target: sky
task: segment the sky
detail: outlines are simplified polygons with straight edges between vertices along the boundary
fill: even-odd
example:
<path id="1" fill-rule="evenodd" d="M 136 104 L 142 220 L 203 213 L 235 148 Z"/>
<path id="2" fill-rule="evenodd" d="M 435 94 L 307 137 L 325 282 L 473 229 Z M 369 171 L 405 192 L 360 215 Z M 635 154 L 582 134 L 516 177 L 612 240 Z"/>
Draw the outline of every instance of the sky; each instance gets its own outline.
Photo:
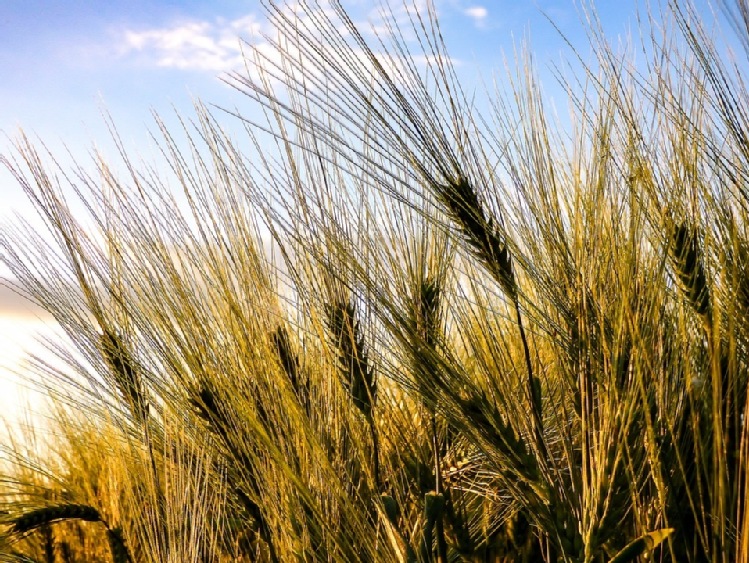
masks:
<path id="1" fill-rule="evenodd" d="M 123 137 L 132 147 L 146 147 L 152 110 L 168 116 L 174 110 L 189 115 L 195 98 L 251 112 L 246 101 L 220 81 L 221 74 L 241 67 L 240 38 L 250 42 L 261 40 L 258 33 L 270 31 L 259 0 L 158 0 L 1 0 L 0 11 L 0 152 L 6 153 L 19 127 L 45 141 L 58 155 L 64 146 L 83 159 L 94 144 L 106 148 L 109 137 L 101 112 L 109 112 Z M 563 39 L 546 18 L 551 18 L 574 44 L 584 44 L 579 9 L 574 0 L 436 0 L 440 20 L 451 55 L 460 60 L 469 80 L 490 80 L 492 71 L 503 67 L 503 53 L 512 58 L 514 44 L 528 36 L 540 68 L 558 61 L 566 49 Z M 638 1 L 599 1 L 598 12 L 611 38 L 626 35 L 633 24 Z M 0 170 L 0 219 L 12 210 L 28 215 L 30 210 L 11 176 Z M 355 22 L 377 21 L 376 0 L 342 0 Z"/>
<path id="2" fill-rule="evenodd" d="M 12 142 L 21 126 L 30 136 L 40 138 L 66 163 L 65 148 L 77 159 L 85 159 L 93 146 L 113 151 L 102 112 L 108 112 L 128 147 L 141 152 L 151 149 L 148 134 L 154 129 L 151 111 L 167 116 L 176 112 L 189 116 L 196 98 L 228 108 L 235 107 L 252 116 L 251 103 L 219 80 L 222 74 L 242 67 L 241 38 L 251 43 L 263 42 L 260 34 L 271 30 L 258 0 L 88 0 L 0 0 L 0 154 L 10 154 Z M 570 54 L 566 39 L 586 54 L 588 49 L 581 21 L 582 13 L 575 0 L 435 0 L 442 30 L 451 56 L 461 64 L 460 71 L 469 84 L 491 83 L 494 71 L 501 78 L 505 57 L 512 60 L 514 48 L 526 37 L 543 76 L 551 83 L 549 68 Z M 11 371 L 22 371 L 23 351 L 34 349 L 33 332 L 54 330 L 49 318 L 20 301 L 14 292 L 0 286 L 0 392 Z M 636 12 L 645 10 L 645 1 L 599 1 L 597 10 L 606 33 L 615 43 L 636 28 Z M 34 221 L 32 210 L 19 186 L 6 170 L 0 168 L 0 226 L 15 215 Z M 376 0 L 341 0 L 353 19 L 364 27 L 378 21 Z M 13 393 L 1 392 L 0 406 L 18 403 Z M 708 18 L 709 11 L 701 1 L 700 8 Z M 402 6 L 401 0 L 393 0 L 393 6 Z M 0 278 L 8 273 L 0 266 Z"/>

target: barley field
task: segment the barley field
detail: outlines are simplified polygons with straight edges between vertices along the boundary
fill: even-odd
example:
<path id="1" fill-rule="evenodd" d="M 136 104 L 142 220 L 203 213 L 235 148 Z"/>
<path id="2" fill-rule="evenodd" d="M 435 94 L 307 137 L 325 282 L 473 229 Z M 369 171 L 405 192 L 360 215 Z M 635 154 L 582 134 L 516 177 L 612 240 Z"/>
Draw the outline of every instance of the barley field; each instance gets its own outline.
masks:
<path id="1" fill-rule="evenodd" d="M 746 417 L 749 361 L 749 185 L 748 0 L 724 2 L 735 59 L 726 56 L 721 37 L 704 27 L 686 0 L 641 21 L 639 60 L 607 43 L 589 6 L 588 35 L 596 58 L 573 75 L 558 73 L 570 114 L 562 120 L 546 106 L 531 59 L 488 95 L 487 112 L 479 111 L 458 80 L 434 10 L 412 11 L 409 29 L 393 25 L 378 45 L 368 41 L 339 4 L 307 0 L 293 10 L 269 0 L 267 13 L 280 31 L 272 52 L 247 50 L 254 71 L 232 73 L 224 79 L 265 115 L 264 121 L 199 103 L 180 131 L 161 126 L 158 160 L 171 174 L 168 179 L 122 149 L 119 162 L 68 170 L 23 134 L 3 159 L 50 229 L 43 236 L 19 223 L 0 232 L 0 259 L 19 281 L 20 291 L 57 321 L 70 343 L 47 342 L 54 361 L 39 359 L 29 368 L 52 402 L 44 432 L 7 437 L 0 480 L 0 561 L 212 562 L 744 562 L 749 561 L 749 421 Z M 236 140 L 221 125 L 243 120 L 245 137 Z M 71 212 L 69 193 L 84 201 L 87 217 Z"/>

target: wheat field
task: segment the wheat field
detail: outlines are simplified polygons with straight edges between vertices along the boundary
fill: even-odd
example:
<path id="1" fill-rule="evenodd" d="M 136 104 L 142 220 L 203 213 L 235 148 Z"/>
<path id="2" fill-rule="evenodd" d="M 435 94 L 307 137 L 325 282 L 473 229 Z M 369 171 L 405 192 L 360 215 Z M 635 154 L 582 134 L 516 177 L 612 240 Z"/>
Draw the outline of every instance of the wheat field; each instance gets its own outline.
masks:
<path id="1" fill-rule="evenodd" d="M 57 321 L 71 343 L 47 342 L 55 361 L 32 363 L 33 376 L 52 399 L 48 433 L 7 438 L 0 482 L 0 561 L 263 562 L 749 562 L 749 421 L 746 417 L 749 355 L 749 99 L 742 57 L 749 55 L 749 1 L 724 4 L 739 51 L 734 65 L 685 1 L 642 23 L 640 61 L 608 44 L 590 7 L 587 32 L 597 58 L 572 76 L 558 74 L 570 108 L 564 121 L 549 110 L 530 62 L 487 95 L 489 112 L 480 114 L 458 80 L 434 10 L 412 11 L 409 29 L 393 26 L 378 45 L 368 42 L 340 4 L 307 0 L 294 9 L 268 1 L 268 14 L 280 31 L 273 53 L 247 50 L 248 70 L 224 77 L 252 106 L 263 110 L 264 122 L 199 103 L 180 131 L 161 128 L 159 163 L 171 173 L 168 179 L 122 150 L 117 165 L 99 159 L 94 169 L 67 170 L 23 134 L 3 160 L 50 228 L 44 236 L 19 223 L 0 232 L 0 260 L 17 278 L 24 294 Z M 221 126 L 227 120 L 243 121 L 245 137 L 238 141 Z M 71 212 L 66 192 L 85 202 L 86 218 Z"/>

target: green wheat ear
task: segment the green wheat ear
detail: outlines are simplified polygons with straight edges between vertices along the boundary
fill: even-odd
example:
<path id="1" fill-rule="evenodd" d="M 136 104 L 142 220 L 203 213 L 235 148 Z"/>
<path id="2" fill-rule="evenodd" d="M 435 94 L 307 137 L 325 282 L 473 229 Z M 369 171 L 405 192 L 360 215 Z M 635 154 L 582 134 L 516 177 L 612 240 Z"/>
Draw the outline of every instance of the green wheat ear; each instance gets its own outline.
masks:
<path id="1" fill-rule="evenodd" d="M 677 275 L 688 300 L 696 312 L 703 316 L 708 315 L 710 310 L 710 294 L 707 285 L 703 254 L 700 247 L 696 230 L 685 223 L 681 223 L 676 227 L 672 236 L 672 258 Z"/>

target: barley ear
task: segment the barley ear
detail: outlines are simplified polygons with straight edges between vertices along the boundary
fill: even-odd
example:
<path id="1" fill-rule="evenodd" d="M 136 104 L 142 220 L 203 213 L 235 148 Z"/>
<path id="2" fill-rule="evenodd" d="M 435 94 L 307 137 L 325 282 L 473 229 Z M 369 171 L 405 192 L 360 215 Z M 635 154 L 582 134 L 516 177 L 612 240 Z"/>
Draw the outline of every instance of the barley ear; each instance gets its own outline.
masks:
<path id="1" fill-rule="evenodd" d="M 107 529 L 107 537 L 112 557 L 114 563 L 131 563 L 132 559 L 121 529 L 122 528 L 116 527 L 111 529 Z"/>
<path id="2" fill-rule="evenodd" d="M 655 531 L 644 535 L 633 541 L 625 547 L 611 559 L 610 563 L 628 563 L 636 560 L 641 556 L 651 551 L 671 535 L 675 531 L 669 528 Z"/>
<path id="3" fill-rule="evenodd" d="M 380 502 L 375 501 L 375 505 L 376 511 L 379 516 L 384 533 L 394 550 L 398 554 L 397 561 L 403 563 L 411 563 L 416 561 L 415 553 L 409 543 L 407 542 L 398 526 L 398 509 L 396 501 L 390 496 L 383 493 L 380 497 Z"/>
<path id="4" fill-rule="evenodd" d="M 356 308 L 352 302 L 338 301 L 327 305 L 325 309 L 328 330 L 333 344 L 338 350 L 338 361 L 343 385 L 346 389 L 354 405 L 364 416 L 367 422 L 372 442 L 372 463 L 375 489 L 380 487 L 379 437 L 373 410 L 376 398 L 377 384 L 374 371 L 369 364 L 368 355 L 359 323 L 356 318 Z"/>
<path id="5" fill-rule="evenodd" d="M 206 383 L 201 385 L 190 399 L 190 403 L 194 406 L 199 417 L 204 420 L 215 433 L 223 437 L 225 431 L 224 428 L 228 422 L 225 415 L 219 407 L 218 401 L 210 385 Z"/>
<path id="6" fill-rule="evenodd" d="M 462 175 L 445 185 L 435 184 L 433 188 L 437 196 L 446 208 L 449 215 L 458 225 L 466 241 L 473 250 L 475 254 L 489 270 L 511 300 L 516 302 L 518 290 L 513 270 L 511 256 L 499 233 L 499 229 L 496 220 L 492 217 L 487 215 L 479 200 L 478 194 L 467 178 Z"/>
<path id="7" fill-rule="evenodd" d="M 137 366 L 126 347 L 121 337 L 115 332 L 105 329 L 100 338 L 100 344 L 103 356 L 110 369 L 116 385 L 127 404 L 134 419 L 141 425 L 145 424 L 148 416 L 148 404 L 143 383 Z"/>
<path id="8" fill-rule="evenodd" d="M 252 499 L 242 487 L 251 489 L 251 493 L 257 495 L 256 475 L 255 468 L 249 456 L 242 450 L 238 446 L 232 432 L 232 423 L 210 383 L 206 381 L 198 389 L 190 399 L 190 403 L 195 407 L 198 416 L 203 419 L 223 450 L 228 460 L 232 462 L 233 471 L 231 475 L 234 481 L 241 482 L 243 485 L 233 487 L 237 499 L 250 517 L 254 520 L 261 537 L 268 547 L 271 561 L 275 562 L 279 561 L 270 527 L 259 504 Z"/>
<path id="9" fill-rule="evenodd" d="M 432 380 L 436 375 L 434 357 L 440 337 L 440 323 L 441 287 L 438 279 L 427 278 L 416 285 L 409 310 L 409 351 L 411 366 L 420 398 L 430 412 L 434 413 L 434 407 L 427 404 L 427 398 L 434 395 Z"/>
<path id="10" fill-rule="evenodd" d="M 681 223 L 676 227 L 672 236 L 672 258 L 675 270 L 687 299 L 698 314 L 702 316 L 709 316 L 710 308 L 710 293 L 707 284 L 703 253 L 700 247 L 696 230 L 685 223 Z"/>
<path id="11" fill-rule="evenodd" d="M 529 482 L 539 482 L 539 472 L 536 458 L 530 453 L 525 442 L 505 420 L 493 404 L 481 394 L 475 394 L 471 397 L 462 401 L 461 408 L 462 413 L 466 420 L 470 420 L 473 428 L 477 431 L 482 440 L 500 453 L 504 459 L 507 471 L 513 473 Z"/>
<path id="12" fill-rule="evenodd" d="M 446 185 L 434 184 L 432 187 L 452 218 L 459 226 L 466 240 L 477 257 L 492 274 L 514 306 L 528 374 L 527 385 L 533 421 L 535 446 L 543 460 L 547 460 L 549 456 L 544 440 L 542 399 L 540 383 L 534 376 L 530 349 L 523 324 L 518 295 L 519 291 L 512 263 L 512 257 L 506 244 L 502 239 L 497 221 L 486 213 L 479 200 L 478 194 L 467 178 L 461 175 Z"/>
<path id="13" fill-rule="evenodd" d="M 439 279 L 428 277 L 419 284 L 418 297 L 414 313 L 413 325 L 416 333 L 428 348 L 434 348 L 437 346 L 440 332 L 439 320 L 442 291 Z"/>
<path id="14" fill-rule="evenodd" d="M 293 350 L 288 332 L 285 326 L 281 325 L 271 334 L 271 339 L 279 362 L 284 372 L 288 378 L 300 403 L 304 408 L 308 415 L 310 414 L 309 382 L 303 376 L 301 372 L 299 359 L 297 355 Z"/>
<path id="15" fill-rule="evenodd" d="M 352 303 L 336 302 L 326 306 L 327 325 L 333 345 L 338 349 L 338 359 L 342 382 L 354 404 L 369 420 L 371 416 L 372 408 L 376 393 L 376 382 L 373 371 L 369 365 L 368 356 L 359 324 L 356 318 L 356 309 Z"/>
<path id="16" fill-rule="evenodd" d="M 10 532 L 14 534 L 22 535 L 35 530 L 45 525 L 59 521 L 76 519 L 93 522 L 102 522 L 101 517 L 98 511 L 94 508 L 86 505 L 74 504 L 61 504 L 63 505 L 51 506 L 37 509 L 22 515 L 13 520 Z"/>
<path id="17" fill-rule="evenodd" d="M 432 559 L 431 556 L 434 537 L 434 529 L 437 522 L 441 520 L 443 514 L 445 503 L 444 495 L 440 493 L 430 492 L 425 495 L 425 505 L 424 514 L 425 520 L 423 532 L 422 555 L 422 559 L 428 561 Z"/>
<path id="18" fill-rule="evenodd" d="M 399 512 L 397 503 L 393 497 L 386 494 L 382 494 L 381 499 L 387 519 L 394 526 L 398 527 L 398 512 Z"/>

